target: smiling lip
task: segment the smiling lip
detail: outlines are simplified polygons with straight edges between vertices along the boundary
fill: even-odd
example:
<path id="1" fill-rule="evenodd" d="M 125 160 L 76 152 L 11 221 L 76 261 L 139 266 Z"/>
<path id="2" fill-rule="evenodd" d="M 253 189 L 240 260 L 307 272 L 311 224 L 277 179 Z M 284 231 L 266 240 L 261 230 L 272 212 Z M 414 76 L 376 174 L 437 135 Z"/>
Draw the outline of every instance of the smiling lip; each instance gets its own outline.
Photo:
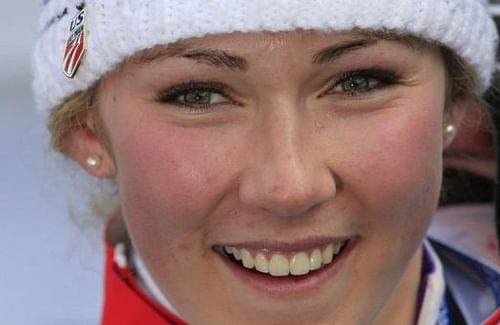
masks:
<path id="1" fill-rule="evenodd" d="M 245 248 L 259 250 L 264 250 L 280 252 L 293 252 L 305 250 L 329 244 L 330 243 L 335 243 L 349 239 L 349 237 L 340 237 L 336 238 L 328 237 L 320 237 L 318 238 L 314 238 L 302 240 L 291 243 L 276 241 L 272 241 L 268 240 L 264 241 L 253 241 L 241 243 L 233 244 L 229 244 L 217 245 L 220 246 L 230 246 L 240 248 Z"/>
<path id="2" fill-rule="evenodd" d="M 338 272 L 356 246 L 357 239 L 352 237 L 339 239 L 325 238 L 309 240 L 294 243 L 266 242 L 256 242 L 218 246 L 214 247 L 224 264 L 238 280 L 258 291 L 274 297 L 289 297 L 320 289 L 324 283 Z M 333 249 L 333 256 L 325 255 L 325 251 Z M 309 258 L 310 263 L 306 260 Z"/>

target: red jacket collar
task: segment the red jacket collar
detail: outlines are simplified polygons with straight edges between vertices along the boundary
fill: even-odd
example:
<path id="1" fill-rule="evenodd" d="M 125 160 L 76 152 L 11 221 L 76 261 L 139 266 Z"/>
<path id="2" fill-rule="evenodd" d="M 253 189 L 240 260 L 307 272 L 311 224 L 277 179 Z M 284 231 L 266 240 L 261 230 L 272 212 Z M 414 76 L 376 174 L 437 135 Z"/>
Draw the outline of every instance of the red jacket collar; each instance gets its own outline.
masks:
<path id="1" fill-rule="evenodd" d="M 105 292 L 104 304 L 101 325 L 134 325 L 138 324 L 159 325 L 188 325 L 186 323 L 164 308 L 147 296 L 138 285 L 133 273 L 128 267 L 120 268 L 116 263 L 114 259 L 114 249 L 110 241 L 106 240 Z"/>

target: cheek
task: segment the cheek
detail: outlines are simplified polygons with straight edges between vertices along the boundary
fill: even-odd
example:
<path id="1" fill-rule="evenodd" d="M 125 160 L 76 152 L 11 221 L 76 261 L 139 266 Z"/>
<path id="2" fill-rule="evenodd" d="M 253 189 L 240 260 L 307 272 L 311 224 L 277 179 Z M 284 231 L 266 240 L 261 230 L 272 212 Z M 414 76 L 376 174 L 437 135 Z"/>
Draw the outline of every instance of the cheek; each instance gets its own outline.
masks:
<path id="1" fill-rule="evenodd" d="M 123 209 L 131 230 L 140 229 L 144 233 L 156 234 L 151 229 L 162 229 L 162 233 L 170 236 L 188 229 L 201 228 L 206 221 L 205 217 L 217 201 L 217 190 L 231 172 L 220 157 L 228 157 L 231 153 L 224 144 L 224 138 L 219 139 L 218 147 L 214 145 L 199 133 L 171 125 L 161 125 L 153 122 L 127 131 L 119 137 L 121 141 L 115 143 L 117 167 L 118 173 L 117 178 Z M 224 178 L 221 172 L 225 170 Z"/>
<path id="2" fill-rule="evenodd" d="M 195 128 L 184 127 L 170 122 L 165 114 L 139 96 L 133 84 L 115 74 L 102 86 L 101 93 L 106 95 L 100 98 L 102 116 L 112 148 L 117 171 L 116 179 L 123 213 L 128 224 L 134 223 L 141 232 L 145 233 L 152 228 L 165 230 L 173 232 L 184 227 L 195 227 L 203 222 L 202 218 L 215 202 L 217 185 L 227 178 L 221 178 L 222 170 L 230 172 L 225 160 L 220 158 L 231 156 L 232 151 L 223 134 L 217 134 L 217 130 L 203 132 Z M 130 231 L 137 228 L 129 226 Z"/>
<path id="3" fill-rule="evenodd" d="M 349 162 L 358 169 L 350 175 L 355 193 L 361 198 L 361 209 L 366 209 L 367 223 L 363 226 L 373 229 L 392 229 L 406 235 L 414 233 L 419 235 L 426 229 L 429 218 L 436 206 L 440 189 L 442 169 L 442 112 L 436 104 L 422 107 L 403 107 L 408 113 L 391 114 L 377 116 L 378 121 L 372 120 L 364 127 L 363 140 L 352 147 L 356 148 L 351 157 L 356 157 L 356 162 Z"/>
<path id="4" fill-rule="evenodd" d="M 350 134 L 351 139 L 357 139 L 348 146 L 353 148 L 348 155 L 344 152 L 347 158 L 339 168 L 339 177 L 345 181 L 344 192 L 340 192 L 337 199 L 349 207 L 346 212 L 362 238 L 359 249 L 362 253 L 356 261 L 353 268 L 353 277 L 356 281 L 350 301 L 360 299 L 356 295 L 364 295 L 374 300 L 379 299 L 385 290 L 394 286 L 395 280 L 403 274 L 407 265 L 421 244 L 439 197 L 441 177 L 442 136 L 441 111 L 438 106 L 420 107 L 402 106 L 400 110 L 383 112 L 376 116 L 358 122 L 358 135 Z M 377 283 L 372 282 L 374 278 L 378 279 Z"/>

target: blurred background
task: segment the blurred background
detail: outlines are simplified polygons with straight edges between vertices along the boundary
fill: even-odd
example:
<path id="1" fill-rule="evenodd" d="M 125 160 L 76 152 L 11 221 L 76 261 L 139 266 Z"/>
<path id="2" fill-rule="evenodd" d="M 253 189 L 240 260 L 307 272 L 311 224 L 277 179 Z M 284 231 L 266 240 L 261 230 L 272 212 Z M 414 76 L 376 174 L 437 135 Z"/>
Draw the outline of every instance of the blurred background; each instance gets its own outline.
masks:
<path id="1" fill-rule="evenodd" d="M 42 118 L 35 112 L 31 90 L 31 52 L 37 33 L 39 5 L 42 1 L 16 1 L 8 0 L 0 2 L 0 216 L 0 324 L 19 325 L 36 325 L 99 324 L 102 294 L 102 254 L 100 229 L 84 229 L 69 213 L 77 208 L 69 206 L 68 202 L 79 203 L 72 177 L 74 173 L 62 159 L 48 150 L 48 135 Z"/>

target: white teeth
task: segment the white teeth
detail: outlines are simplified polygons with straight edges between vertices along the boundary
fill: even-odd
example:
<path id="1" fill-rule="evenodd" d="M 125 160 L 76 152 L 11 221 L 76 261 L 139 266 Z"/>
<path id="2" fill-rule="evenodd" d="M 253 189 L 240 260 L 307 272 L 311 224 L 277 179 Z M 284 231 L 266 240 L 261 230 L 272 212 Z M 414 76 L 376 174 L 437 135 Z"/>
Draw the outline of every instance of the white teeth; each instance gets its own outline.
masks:
<path id="1" fill-rule="evenodd" d="M 312 253 L 309 261 L 310 263 L 310 268 L 311 270 L 315 270 L 319 269 L 322 265 L 322 255 L 320 249 L 315 249 Z"/>
<path id="2" fill-rule="evenodd" d="M 308 256 L 303 252 L 294 255 L 290 261 L 290 266 L 289 264 L 290 272 L 293 275 L 304 275 L 310 272 L 310 264 Z"/>
<path id="3" fill-rule="evenodd" d="M 333 258 L 334 246 L 333 244 L 329 244 L 325 249 L 322 254 L 322 260 L 323 264 L 328 264 L 332 262 Z"/>
<path id="4" fill-rule="evenodd" d="M 255 263 L 255 267 L 257 271 L 264 273 L 269 273 L 269 265 L 264 255 L 260 253 L 259 252 L 256 256 Z"/>
<path id="5" fill-rule="evenodd" d="M 251 269 L 254 267 L 254 262 L 253 258 L 248 250 L 244 249 L 242 249 L 241 252 L 241 256 L 244 268 L 245 267 Z"/>
<path id="6" fill-rule="evenodd" d="M 332 243 L 322 249 L 316 248 L 308 252 L 303 251 L 294 253 L 290 259 L 279 253 L 272 254 L 270 260 L 268 261 L 265 253 L 258 251 L 254 258 L 249 249 L 230 247 L 224 247 L 224 251 L 229 255 L 232 255 L 236 260 L 241 262 L 245 268 L 251 269 L 255 269 L 259 272 L 279 277 L 287 276 L 290 274 L 296 276 L 308 274 L 311 271 L 315 271 L 332 262 L 334 258 L 340 251 L 346 242 L 345 241 L 334 244 Z"/>
<path id="7" fill-rule="evenodd" d="M 239 250 L 235 248 L 233 248 L 233 252 L 232 253 L 235 259 L 239 261 L 240 260 L 242 259 L 241 254 Z"/>
<path id="8" fill-rule="evenodd" d="M 273 255 L 269 264 L 269 273 L 274 276 L 287 276 L 289 273 L 289 263 L 287 258 L 280 254 L 273 254 Z"/>
<path id="9" fill-rule="evenodd" d="M 338 244 L 334 245 L 334 250 L 333 254 L 335 255 L 339 253 L 339 252 L 342 247 L 342 243 L 336 243 Z"/>

